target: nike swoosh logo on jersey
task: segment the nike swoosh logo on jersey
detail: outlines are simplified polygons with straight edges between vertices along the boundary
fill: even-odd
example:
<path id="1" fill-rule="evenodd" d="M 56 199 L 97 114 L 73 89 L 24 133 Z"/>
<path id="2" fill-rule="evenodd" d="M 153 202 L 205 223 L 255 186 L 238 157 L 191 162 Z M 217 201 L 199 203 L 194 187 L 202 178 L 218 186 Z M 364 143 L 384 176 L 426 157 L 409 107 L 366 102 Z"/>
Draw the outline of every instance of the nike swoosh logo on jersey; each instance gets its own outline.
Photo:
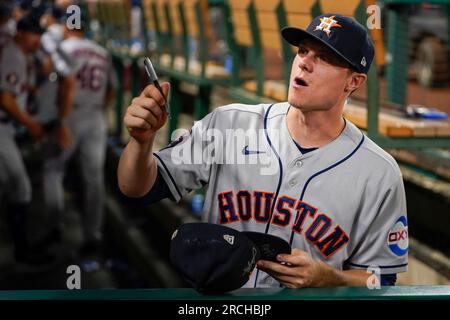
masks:
<path id="1" fill-rule="evenodd" d="M 265 151 L 252 151 L 248 150 L 248 145 L 244 147 L 242 151 L 243 154 L 246 155 L 258 154 L 265 153 Z"/>

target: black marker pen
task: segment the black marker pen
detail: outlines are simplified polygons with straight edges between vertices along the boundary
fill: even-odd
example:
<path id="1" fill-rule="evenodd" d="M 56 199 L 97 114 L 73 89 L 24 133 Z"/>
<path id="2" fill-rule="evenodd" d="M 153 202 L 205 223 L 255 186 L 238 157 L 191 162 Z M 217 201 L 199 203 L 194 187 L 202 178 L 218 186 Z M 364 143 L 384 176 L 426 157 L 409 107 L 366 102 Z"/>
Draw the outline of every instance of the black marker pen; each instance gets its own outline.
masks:
<path id="1" fill-rule="evenodd" d="M 147 73 L 152 83 L 158 90 L 162 95 L 164 99 L 165 103 L 165 111 L 169 118 L 170 119 L 171 117 L 170 112 L 170 108 L 166 98 L 159 83 L 158 78 L 151 62 L 149 58 L 147 56 L 144 60 L 144 66 Z"/>

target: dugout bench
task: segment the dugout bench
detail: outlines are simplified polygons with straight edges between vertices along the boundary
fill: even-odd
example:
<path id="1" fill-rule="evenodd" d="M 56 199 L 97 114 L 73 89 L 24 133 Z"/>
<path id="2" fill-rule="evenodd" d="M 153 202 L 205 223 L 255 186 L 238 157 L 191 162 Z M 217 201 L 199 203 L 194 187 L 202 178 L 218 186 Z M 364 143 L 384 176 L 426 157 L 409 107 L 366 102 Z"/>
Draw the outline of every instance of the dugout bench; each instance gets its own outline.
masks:
<path id="1" fill-rule="evenodd" d="M 156 37 L 156 50 L 151 57 L 155 68 L 157 72 L 166 76 L 171 84 L 171 118 L 169 122 L 169 136 L 178 126 L 178 118 L 181 111 L 182 101 L 180 94 L 180 83 L 184 82 L 195 85 L 198 89 L 194 96 L 194 120 L 203 118 L 209 111 L 212 87 L 218 85 L 228 86 L 230 79 L 230 71 L 223 65 L 219 65 L 210 58 L 210 49 L 214 42 L 211 25 L 208 14 L 208 0 L 144 0 L 142 4 L 143 8 L 144 25 L 148 28 L 152 28 Z"/>
<path id="2" fill-rule="evenodd" d="M 229 93 L 239 101 L 250 104 L 263 102 L 272 103 L 286 100 L 291 65 L 295 52 L 294 48 L 285 42 L 280 35 L 281 30 L 284 26 L 289 25 L 305 28 L 313 17 L 323 12 L 334 12 L 352 16 L 365 26 L 368 16 L 365 8 L 376 3 L 374 1 L 349 0 L 340 2 L 325 0 L 302 1 L 300 6 L 298 1 L 280 0 L 267 1 L 259 0 L 233 1 L 229 0 L 229 5 L 231 18 L 229 28 L 231 34 L 235 34 L 230 45 L 232 52 L 237 52 L 241 46 L 251 47 L 256 80 L 239 83 L 233 83 Z M 366 98 L 362 100 L 350 99 L 344 111 L 345 117 L 367 132 L 369 137 L 385 148 L 422 148 L 445 147 L 450 146 L 450 123 L 446 121 L 425 121 L 406 119 L 403 112 L 396 111 L 382 112 L 380 106 L 386 106 L 398 110 L 402 106 L 380 100 L 378 70 L 382 66 L 386 65 L 390 86 L 406 86 L 406 81 L 402 81 L 398 76 L 400 67 L 393 63 L 386 64 L 382 34 L 380 29 L 371 29 L 370 33 L 375 45 L 375 61 L 368 75 Z M 266 57 L 271 50 L 280 53 L 276 63 L 283 73 L 276 78 L 271 78 L 267 74 L 267 67 L 272 65 L 266 61 Z M 397 41 L 398 35 L 395 31 L 399 22 L 404 24 L 404 19 L 391 24 L 389 28 L 391 39 L 388 44 L 388 52 L 395 52 L 396 60 L 405 59 L 405 51 L 400 55 L 394 47 L 393 41 Z M 397 76 L 399 81 L 394 82 L 392 74 Z M 409 1 L 386 1 L 407 3 Z M 448 1 L 436 1 L 436 3 L 443 3 Z M 388 11 L 392 16 L 395 12 Z"/>
<path id="3" fill-rule="evenodd" d="M 305 28 L 313 17 L 324 12 L 336 12 L 354 17 L 365 26 L 368 15 L 365 8 L 376 3 L 371 0 L 348 0 L 344 1 L 324 0 L 187 0 L 142 0 L 144 52 L 139 55 L 132 55 L 125 44 L 130 42 L 125 26 L 129 24 L 128 8 L 118 0 L 104 0 L 98 2 L 99 19 L 104 28 L 119 76 L 119 80 L 123 80 L 123 67 L 131 73 L 131 90 L 133 97 L 138 91 L 136 75 L 140 71 L 142 54 L 150 56 L 158 72 L 168 77 L 172 85 L 171 100 L 172 118 L 169 123 L 169 136 L 178 126 L 178 119 L 182 107 L 181 82 L 195 85 L 199 89 L 193 94 L 195 103 L 194 120 L 198 120 L 209 112 L 212 90 L 214 86 L 223 86 L 227 88 L 231 97 L 241 103 L 270 103 L 286 100 L 291 65 L 296 49 L 283 41 L 280 32 L 284 26 L 289 25 Z M 450 123 L 446 121 L 422 121 L 406 119 L 399 112 L 392 114 L 381 112 L 381 106 L 390 104 L 380 100 L 378 70 L 385 65 L 385 52 L 381 30 L 374 29 L 370 31 L 376 50 L 375 62 L 369 72 L 365 100 L 350 99 L 344 113 L 346 117 L 368 133 L 369 137 L 384 148 L 430 148 L 450 146 Z M 225 37 L 228 45 L 231 65 L 224 66 L 222 61 L 211 61 L 210 49 L 217 40 L 212 34 L 207 7 L 212 4 L 223 8 Z M 396 19 L 397 11 L 391 9 L 388 13 L 389 21 L 397 21 L 389 26 L 388 50 L 398 62 L 405 53 L 399 53 L 394 44 L 398 37 L 396 26 L 405 21 Z M 398 87 L 406 86 L 401 64 L 386 64 L 388 86 L 393 86 L 396 78 Z M 124 104 L 123 92 L 119 92 L 116 107 L 117 125 L 120 131 Z M 449 0 L 434 0 L 433 3 L 448 4 Z M 414 1 L 392 1 L 385 3 L 413 3 Z"/>

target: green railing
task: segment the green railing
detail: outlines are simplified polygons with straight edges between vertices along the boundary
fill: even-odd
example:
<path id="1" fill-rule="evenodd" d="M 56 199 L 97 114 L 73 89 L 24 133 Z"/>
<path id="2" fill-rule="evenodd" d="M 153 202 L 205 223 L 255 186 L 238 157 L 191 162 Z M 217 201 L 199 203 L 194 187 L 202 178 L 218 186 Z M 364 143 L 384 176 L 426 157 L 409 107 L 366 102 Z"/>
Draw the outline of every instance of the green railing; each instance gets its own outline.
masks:
<path id="1" fill-rule="evenodd" d="M 31 290 L 9 291 L 0 291 L 0 300 L 206 300 L 319 300 L 430 300 L 441 299 L 450 300 L 450 286 L 397 286 L 393 287 L 382 287 L 379 289 L 370 289 L 363 287 L 314 288 L 300 289 L 241 289 L 228 294 L 218 295 L 202 295 L 192 289 L 124 289 L 78 290 Z"/>

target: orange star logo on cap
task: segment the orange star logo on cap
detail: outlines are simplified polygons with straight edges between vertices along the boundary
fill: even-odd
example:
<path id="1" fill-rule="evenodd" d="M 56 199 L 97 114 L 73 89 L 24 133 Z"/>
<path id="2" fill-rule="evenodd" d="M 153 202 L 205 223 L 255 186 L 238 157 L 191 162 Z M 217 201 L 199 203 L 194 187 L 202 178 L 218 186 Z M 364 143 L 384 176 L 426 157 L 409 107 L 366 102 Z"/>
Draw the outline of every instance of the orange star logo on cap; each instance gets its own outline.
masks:
<path id="1" fill-rule="evenodd" d="M 343 27 L 337 23 L 339 22 L 335 20 L 334 19 L 335 16 L 329 16 L 331 17 L 326 17 L 320 18 L 321 23 L 313 30 L 316 31 L 320 30 L 324 31 L 327 35 L 329 38 L 331 31 L 330 29 L 334 27 Z"/>

